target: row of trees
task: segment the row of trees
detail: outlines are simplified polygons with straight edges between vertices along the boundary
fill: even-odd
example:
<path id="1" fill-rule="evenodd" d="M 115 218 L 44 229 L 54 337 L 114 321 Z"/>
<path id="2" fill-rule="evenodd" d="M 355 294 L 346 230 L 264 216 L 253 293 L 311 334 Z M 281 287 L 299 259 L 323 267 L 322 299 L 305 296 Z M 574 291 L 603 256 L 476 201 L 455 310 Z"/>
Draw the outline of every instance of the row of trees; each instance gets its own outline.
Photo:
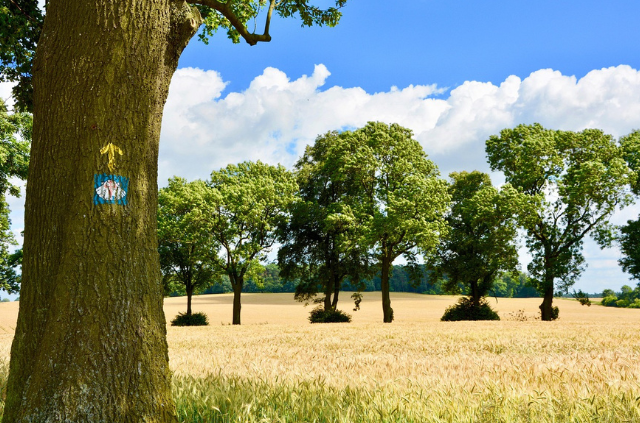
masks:
<path id="1" fill-rule="evenodd" d="M 633 308 L 640 308 L 640 282 L 635 289 L 627 285 L 622 285 L 620 292 L 617 293 L 610 289 L 605 289 L 602 293 L 601 305 L 612 307 Z"/>
<path id="2" fill-rule="evenodd" d="M 384 321 L 391 322 L 393 318 L 389 295 L 389 280 L 392 262 L 401 255 L 410 263 L 416 264 L 419 253 L 425 254 L 437 244 L 446 227 L 443 217 L 449 204 L 446 182 L 438 178 L 437 168 L 426 156 L 420 144 L 412 139 L 410 131 L 397 125 L 371 123 L 360 130 L 340 133 L 332 132 L 318 138 L 296 165 L 295 173 L 259 162 L 231 165 L 219 172 L 213 172 L 210 180 L 189 182 L 179 178 L 173 178 L 159 196 L 159 245 L 165 280 L 178 279 L 183 280 L 189 296 L 195 281 L 203 281 L 213 273 L 227 275 L 234 290 L 233 324 L 240 324 L 240 297 L 245 277 L 249 274 L 258 275 L 265 253 L 278 241 L 282 244 L 278 253 L 281 277 L 298 281 L 295 298 L 306 300 L 322 292 L 325 310 L 335 310 L 342 285 L 348 277 L 351 284 L 362 290 L 364 277 L 380 271 Z"/>
<path id="3" fill-rule="evenodd" d="M 277 241 L 280 278 L 296 284 L 296 299 L 321 302 L 325 311 L 336 310 L 340 293 L 345 284 L 358 291 L 366 289 L 366 281 L 379 274 L 384 323 L 393 321 L 389 283 L 393 260 L 402 256 L 407 263 L 405 269 L 412 284 L 420 284 L 425 268 L 440 281 L 445 292 L 468 293 L 471 307 L 480 307 L 482 299 L 493 290 L 499 275 L 515 272 L 518 261 L 516 239 L 520 229 L 533 258 L 528 267 L 530 283 L 544 299 L 540 307 L 543 321 L 556 319 L 559 312 L 552 304 L 554 295 L 566 293 L 583 269 L 582 242 L 590 234 L 603 246 L 611 245 L 617 231 L 607 220 L 616 209 L 631 204 L 637 176 L 627 158 L 635 151 L 638 132 L 622 138 L 620 144 L 598 129 L 579 132 L 548 130 L 537 124 L 507 129 L 488 140 L 486 149 L 491 169 L 504 172 L 507 183 L 501 189 L 493 186 L 488 175 L 477 171 L 451 173 L 449 182 L 439 178 L 438 171 L 409 130 L 398 125 L 372 122 L 355 131 L 331 132 L 318 137 L 297 162 L 292 174 L 280 167 L 248 162 L 212 173 L 211 180 L 190 182 L 175 177 L 160 193 L 159 235 L 165 282 L 183 281 L 189 297 L 199 283 L 211 282 L 211 278 L 227 275 L 234 291 L 234 324 L 240 324 L 240 295 L 246 276 L 259 280 L 264 256 Z"/>
<path id="4" fill-rule="evenodd" d="M 391 292 L 404 292 L 434 295 L 455 294 L 469 295 L 469 291 L 466 286 L 460 284 L 453 289 L 447 289 L 447 279 L 435 279 L 433 274 L 422 265 L 423 272 L 419 282 L 415 282 L 411 277 L 412 268 L 401 265 L 393 265 L 389 282 Z M 250 293 L 295 293 L 300 280 L 284 280 L 280 275 L 280 270 L 276 262 L 264 265 L 264 270 L 255 278 L 247 277 L 244 283 L 243 292 Z M 492 290 L 487 294 L 492 297 L 511 298 L 524 298 L 539 297 L 538 293 L 530 283 L 529 277 L 525 273 L 516 271 L 512 273 L 502 273 L 494 280 Z M 209 283 L 194 288 L 193 295 L 210 294 L 232 293 L 233 289 L 230 280 L 225 274 L 220 278 L 212 278 Z M 186 295 L 186 287 L 176 278 L 168 278 L 165 285 L 165 296 L 175 297 Z M 381 291 L 381 279 L 377 276 L 363 279 L 364 292 Z M 348 279 L 342 284 L 341 291 L 358 291 Z"/>
<path id="5" fill-rule="evenodd" d="M 476 171 L 451 173 L 449 183 L 438 178 L 437 170 L 407 129 L 397 125 L 371 123 L 358 131 L 331 132 L 319 137 L 296 164 L 294 173 L 258 162 L 233 165 L 212 174 L 211 180 L 190 182 L 175 177 L 159 194 L 159 248 L 165 285 L 183 283 L 188 296 L 226 275 L 235 294 L 233 323 L 240 323 L 240 294 L 247 278 L 260 284 L 266 252 L 280 241 L 278 277 L 296 288 L 296 298 L 304 302 L 318 297 L 326 310 L 335 310 L 342 287 L 364 291 L 379 274 L 385 322 L 393 319 L 388 295 L 392 261 L 401 254 L 407 261 L 407 282 L 414 287 L 424 282 L 424 267 L 416 265 L 422 256 L 436 286 L 422 292 L 467 293 L 476 307 L 484 296 L 496 293 L 496 276 L 514 271 L 517 261 L 515 240 L 518 227 L 526 230 L 526 241 L 534 258 L 528 269 L 532 284 L 545 299 L 541 308 L 546 321 L 558 315 L 551 305 L 554 293 L 566 293 L 583 269 L 582 239 L 591 233 L 602 246 L 609 245 L 617 233 L 607 219 L 617 206 L 629 205 L 638 188 L 634 171 L 638 166 L 639 131 L 621 138 L 619 145 L 601 131 L 589 130 L 580 133 L 546 130 L 539 125 L 523 126 L 504 131 L 487 141 L 487 153 L 492 169 L 504 171 L 508 184 L 500 189 L 493 187 L 488 175 Z M 29 113 L 8 113 L 3 104 L 0 119 L 2 135 L 2 252 L 2 281 L 4 290 L 18 292 L 22 251 L 10 253 L 10 245 L 15 243 L 8 220 L 7 193 L 18 194 L 17 188 L 9 183 L 9 177 L 26 178 L 31 122 Z M 640 223 L 632 220 L 619 231 L 623 269 L 637 279 L 640 275 Z"/>

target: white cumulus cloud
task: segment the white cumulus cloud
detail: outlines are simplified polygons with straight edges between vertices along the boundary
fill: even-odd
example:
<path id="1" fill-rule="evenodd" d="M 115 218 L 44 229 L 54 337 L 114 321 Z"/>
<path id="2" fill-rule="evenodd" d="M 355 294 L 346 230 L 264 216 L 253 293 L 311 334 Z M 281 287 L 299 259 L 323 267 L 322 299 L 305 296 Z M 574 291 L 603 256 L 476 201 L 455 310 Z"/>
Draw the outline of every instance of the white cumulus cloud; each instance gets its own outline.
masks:
<path id="1" fill-rule="evenodd" d="M 592 71 L 580 79 L 548 69 L 539 70 L 523 79 L 511 75 L 498 86 L 488 82 L 468 81 L 450 90 L 431 85 L 413 85 L 403 88 L 393 87 L 387 92 L 369 93 L 358 87 L 324 86 L 330 78 L 330 71 L 323 65 L 317 65 L 310 76 L 305 75 L 294 80 L 278 69 L 268 68 L 253 80 L 245 91 L 224 93 L 227 84 L 217 72 L 190 68 L 179 69 L 174 76 L 164 116 L 161 146 L 160 183 L 175 173 L 190 178 L 206 178 L 213 169 L 244 160 L 257 160 L 292 165 L 307 145 L 312 143 L 317 136 L 330 130 L 359 127 L 371 120 L 397 123 L 412 129 L 427 152 L 440 166 L 445 174 L 452 170 L 475 169 L 487 170 L 484 154 L 484 140 L 504 128 L 523 123 L 538 122 L 551 129 L 580 130 L 591 127 L 600 128 L 618 137 L 640 126 L 640 71 L 624 65 Z"/>

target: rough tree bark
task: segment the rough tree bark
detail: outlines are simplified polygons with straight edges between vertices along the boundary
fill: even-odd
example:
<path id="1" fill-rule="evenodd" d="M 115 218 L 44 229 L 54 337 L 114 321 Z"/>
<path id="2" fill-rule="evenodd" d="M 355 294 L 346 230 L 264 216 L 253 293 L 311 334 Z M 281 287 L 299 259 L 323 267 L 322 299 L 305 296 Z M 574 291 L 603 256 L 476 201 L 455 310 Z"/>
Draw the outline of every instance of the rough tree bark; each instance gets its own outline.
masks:
<path id="1" fill-rule="evenodd" d="M 157 161 L 161 117 L 171 78 L 181 52 L 202 21 L 198 12 L 185 3 L 166 0 L 72 1 L 50 0 L 34 66 L 34 131 L 26 199 L 23 278 L 18 321 L 12 351 L 3 422 L 176 422 L 175 407 L 171 398 L 166 333 L 156 239 Z M 120 184 L 121 191 L 108 190 L 107 199 L 115 192 L 121 203 L 94 204 L 100 175 Z"/>

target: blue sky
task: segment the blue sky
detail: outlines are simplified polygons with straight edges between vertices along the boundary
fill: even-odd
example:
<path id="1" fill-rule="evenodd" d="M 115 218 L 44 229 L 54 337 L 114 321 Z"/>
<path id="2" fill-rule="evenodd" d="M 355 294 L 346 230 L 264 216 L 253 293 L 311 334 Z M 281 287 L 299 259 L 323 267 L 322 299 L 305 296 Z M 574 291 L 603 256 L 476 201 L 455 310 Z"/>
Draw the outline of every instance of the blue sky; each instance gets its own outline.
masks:
<path id="1" fill-rule="evenodd" d="M 475 170 L 489 171 L 484 154 L 484 140 L 504 128 L 537 122 L 548 128 L 578 131 L 592 126 L 618 137 L 640 127 L 640 3 L 636 0 L 585 1 L 409 0 L 393 2 L 377 0 L 348 0 L 341 22 L 336 28 L 301 28 L 298 20 L 274 19 L 271 28 L 272 42 L 255 45 L 233 44 L 220 32 L 206 46 L 195 37 L 184 51 L 172 83 L 164 113 L 159 162 L 159 185 L 175 174 L 190 179 L 207 178 L 212 170 L 245 160 L 258 160 L 292 166 L 307 145 L 325 131 L 363 126 L 369 120 L 398 123 L 413 130 L 416 138 L 445 177 L 452 171 Z M 600 250 L 592 241 L 585 242 L 584 252 L 588 267 L 574 288 L 596 293 L 605 288 L 619 289 L 623 284 L 636 285 L 618 268 L 619 249 Z M 10 199 L 12 227 L 18 238 L 23 225 L 23 199 Z M 617 212 L 611 220 L 617 225 L 638 217 L 640 205 Z M 0 95 L 5 99 L 11 87 L 0 83 Z M 525 248 L 520 249 L 523 267 L 528 261 Z M 502 182 L 501 174 L 492 174 L 495 183 Z M 331 1 L 319 0 L 317 5 L 330 6 Z"/>
<path id="2" fill-rule="evenodd" d="M 628 0 L 595 1 L 557 0 L 518 1 L 476 0 L 409 0 L 394 2 L 375 0 L 349 0 L 339 25 L 334 28 L 301 28 L 299 21 L 278 19 L 271 26 L 272 42 L 251 47 L 246 44 L 234 45 L 222 34 L 213 38 L 209 46 L 193 40 L 183 54 L 179 65 L 218 70 L 225 80 L 230 80 L 229 90 L 245 90 L 251 80 L 269 66 L 278 68 L 293 78 L 309 72 L 314 64 L 323 63 L 332 73 L 330 84 L 346 87 L 359 86 L 369 92 L 386 91 L 392 86 L 427 85 L 435 83 L 443 87 L 454 87 L 468 80 L 499 83 L 511 74 L 524 77 L 540 69 L 549 68 L 580 77 L 595 69 L 626 64 L 636 69 L 640 68 L 640 31 L 637 20 L 640 15 L 640 2 Z"/>

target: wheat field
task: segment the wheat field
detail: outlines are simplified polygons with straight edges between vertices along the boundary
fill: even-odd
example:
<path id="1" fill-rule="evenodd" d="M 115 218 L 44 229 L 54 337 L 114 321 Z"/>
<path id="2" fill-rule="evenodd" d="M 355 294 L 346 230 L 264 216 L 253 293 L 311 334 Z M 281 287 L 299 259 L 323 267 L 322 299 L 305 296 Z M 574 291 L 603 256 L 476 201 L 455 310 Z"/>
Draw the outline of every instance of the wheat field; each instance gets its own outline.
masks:
<path id="1" fill-rule="evenodd" d="M 231 326 L 231 294 L 194 296 L 193 310 L 209 315 L 209 327 L 167 327 L 170 361 L 174 376 L 174 390 L 181 421 L 190 422 L 589 422 L 640 422 L 640 310 L 582 306 L 574 300 L 557 299 L 561 318 L 553 323 L 536 320 L 540 299 L 491 299 L 491 305 L 501 315 L 501 322 L 439 322 L 440 316 L 457 297 L 391 293 L 396 321 L 383 325 L 380 293 L 365 293 L 360 311 L 353 312 L 349 293 L 342 293 L 341 308 L 354 316 L 351 324 L 310 324 L 306 319 L 311 308 L 293 301 L 292 294 L 243 294 L 242 326 Z M 17 312 L 17 303 L 0 303 L 0 358 L 7 360 Z M 165 311 L 168 320 L 186 309 L 186 298 L 166 298 Z"/>

